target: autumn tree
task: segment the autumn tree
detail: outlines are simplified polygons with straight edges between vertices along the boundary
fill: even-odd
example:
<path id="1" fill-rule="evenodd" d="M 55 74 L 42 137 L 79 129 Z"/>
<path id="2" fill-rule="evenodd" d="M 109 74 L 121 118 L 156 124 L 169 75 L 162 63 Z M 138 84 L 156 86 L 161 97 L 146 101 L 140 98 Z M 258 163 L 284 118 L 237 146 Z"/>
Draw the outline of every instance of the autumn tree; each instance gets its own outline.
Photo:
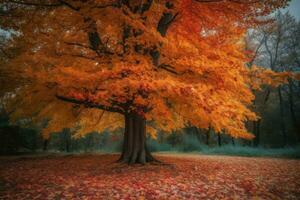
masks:
<path id="1" fill-rule="evenodd" d="M 272 23 L 270 23 L 258 26 L 255 30 L 252 30 L 248 37 L 248 47 L 252 49 L 255 53 L 251 60 L 250 65 L 255 64 L 263 66 L 277 72 L 288 71 L 299 71 L 299 62 L 298 62 L 300 54 L 299 49 L 299 23 L 288 13 L 277 12 Z M 285 103 L 285 97 L 288 97 L 288 106 L 291 117 L 291 121 L 294 127 L 295 132 L 299 132 L 299 129 L 297 119 L 295 99 L 297 99 L 296 91 L 298 90 L 297 85 L 298 81 L 289 79 L 288 85 L 276 87 L 276 98 L 278 101 L 280 123 L 283 145 L 287 145 L 287 129 L 288 123 L 286 123 L 287 119 L 287 111 Z M 263 115 L 266 106 L 274 90 L 269 87 L 265 87 L 262 91 L 256 93 L 256 99 L 254 102 L 256 111 Z M 259 138 L 261 119 L 253 123 L 253 131 L 256 136 L 254 143 L 259 144 Z"/>
<path id="2" fill-rule="evenodd" d="M 266 74 L 270 75 L 268 80 L 284 80 L 283 76 L 274 74 L 270 71 L 252 70 L 246 67 L 247 58 L 243 38 L 248 28 L 262 22 L 259 17 L 268 15 L 276 9 L 286 5 L 286 0 L 245 1 L 241 0 L 93 0 L 87 1 L 77 0 L 1 0 L 0 8 L 3 14 L 0 20 L 1 28 L 15 33 L 10 43 L 11 46 L 20 46 L 21 52 L 1 66 L 1 70 L 19 78 L 11 80 L 22 80 L 22 84 L 15 84 L 14 89 L 4 95 L 10 97 L 6 104 L 7 109 L 11 109 L 11 121 L 26 117 L 37 123 L 48 119 L 47 126 L 44 130 L 45 138 L 51 132 L 58 131 L 64 128 L 74 128 L 79 136 L 94 130 L 101 131 L 107 129 L 113 130 L 124 126 L 124 144 L 120 161 L 132 163 L 146 163 L 154 160 L 145 145 L 146 127 L 149 134 L 154 135 L 156 130 L 169 131 L 179 129 L 187 125 L 203 128 L 211 127 L 217 133 L 227 133 L 234 137 L 253 138 L 252 134 L 248 133 L 244 124 L 247 120 L 256 120 L 256 115 L 248 108 L 254 97 L 251 89 L 254 78 L 261 80 Z"/>

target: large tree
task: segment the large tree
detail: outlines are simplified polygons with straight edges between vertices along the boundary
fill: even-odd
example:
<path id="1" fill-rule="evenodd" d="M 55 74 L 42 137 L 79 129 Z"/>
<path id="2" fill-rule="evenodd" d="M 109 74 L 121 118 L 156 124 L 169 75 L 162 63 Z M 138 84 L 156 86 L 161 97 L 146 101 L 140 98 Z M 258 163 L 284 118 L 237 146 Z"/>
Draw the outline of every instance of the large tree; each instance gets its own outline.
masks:
<path id="1" fill-rule="evenodd" d="M 5 105 L 10 108 L 11 118 L 30 117 L 35 123 L 48 119 L 45 134 L 65 128 L 75 128 L 79 135 L 94 130 L 114 129 L 124 125 L 124 145 L 120 161 L 132 163 L 145 163 L 154 159 L 145 146 L 146 127 L 152 135 L 155 130 L 169 131 L 190 125 L 202 128 L 210 127 L 219 133 L 226 132 L 234 137 L 253 138 L 244 127 L 245 120 L 256 120 L 256 115 L 248 108 L 254 97 L 251 88 L 254 76 L 261 81 L 264 73 L 279 80 L 284 76 L 278 75 L 255 68 L 250 69 L 245 66 L 247 59 L 243 37 L 248 28 L 262 22 L 259 17 L 268 15 L 274 10 L 286 5 L 286 0 L 266 0 L 260 1 L 226 0 L 76 0 L 2 0 L 0 6 L 1 12 L 0 27 L 11 33 L 10 47 L 19 47 L 20 51 L 1 65 L 1 71 L 10 74 L 10 84 L 15 85 L 14 90 L 2 95 L 11 102 Z"/>

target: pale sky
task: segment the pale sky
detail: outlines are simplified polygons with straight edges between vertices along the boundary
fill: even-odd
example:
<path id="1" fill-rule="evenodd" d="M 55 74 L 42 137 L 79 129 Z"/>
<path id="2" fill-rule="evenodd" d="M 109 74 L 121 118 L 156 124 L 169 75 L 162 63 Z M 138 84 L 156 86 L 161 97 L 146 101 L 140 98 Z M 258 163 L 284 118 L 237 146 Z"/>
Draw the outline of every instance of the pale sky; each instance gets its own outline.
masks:
<path id="1" fill-rule="evenodd" d="M 297 20 L 300 20 L 300 0 L 292 0 L 290 3 L 289 7 L 283 10 L 285 11 L 289 11 L 289 13 L 297 18 Z"/>

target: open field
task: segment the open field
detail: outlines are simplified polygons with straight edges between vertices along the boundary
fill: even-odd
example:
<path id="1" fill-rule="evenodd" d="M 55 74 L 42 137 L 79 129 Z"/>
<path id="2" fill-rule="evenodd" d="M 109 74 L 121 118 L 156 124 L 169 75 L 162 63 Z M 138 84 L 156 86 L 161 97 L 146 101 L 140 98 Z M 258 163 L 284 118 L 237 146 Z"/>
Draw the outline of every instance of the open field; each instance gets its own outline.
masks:
<path id="1" fill-rule="evenodd" d="M 137 165 L 131 166 L 115 163 L 119 155 L 107 154 L 97 154 L 93 155 L 67 155 L 62 156 L 56 155 L 42 156 L 4 157 L 0 158 L 0 199 L 120 199 L 235 199 L 300 199 L 300 160 L 268 158 L 253 158 L 222 156 L 188 155 L 178 154 L 156 154 L 156 157 L 168 165 L 157 164 Z"/>

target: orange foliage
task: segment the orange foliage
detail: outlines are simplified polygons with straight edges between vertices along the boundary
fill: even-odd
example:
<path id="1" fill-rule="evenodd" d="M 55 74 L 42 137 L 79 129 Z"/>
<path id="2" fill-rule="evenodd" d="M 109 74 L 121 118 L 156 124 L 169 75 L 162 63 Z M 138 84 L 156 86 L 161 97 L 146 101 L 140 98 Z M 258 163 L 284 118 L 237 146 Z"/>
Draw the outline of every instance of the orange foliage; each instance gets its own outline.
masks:
<path id="1" fill-rule="evenodd" d="M 253 71 L 246 68 L 247 57 L 244 51 L 243 37 L 246 30 L 250 27 L 260 23 L 257 17 L 267 15 L 275 9 L 283 6 L 288 2 L 284 0 L 248 1 L 223 1 L 209 2 L 192 0 L 158 1 L 106 1 L 102 0 L 85 2 L 81 1 L 33 1 L 24 1 L 20 4 L 2 1 L 13 14 L 7 16 L 5 20 L 1 20 L 1 25 L 7 29 L 11 28 L 20 33 L 16 36 L 14 45 L 18 45 L 21 39 L 27 48 L 7 64 L 7 70 L 29 81 L 14 92 L 22 103 L 12 106 L 18 108 L 13 115 L 17 118 L 21 116 L 31 116 L 38 121 L 44 119 L 50 120 L 45 135 L 65 127 L 73 127 L 81 135 L 93 130 L 101 131 L 109 127 L 113 130 L 123 126 L 122 115 L 132 111 L 146 117 L 151 135 L 155 135 L 155 130 L 171 131 L 191 124 L 203 129 L 211 126 L 217 133 L 223 130 L 234 137 L 253 138 L 251 134 L 247 132 L 244 125 L 247 120 L 256 120 L 256 115 L 248 108 L 254 98 L 250 85 L 270 84 L 276 78 L 275 82 L 282 82 L 282 76 L 269 71 L 255 70 L 260 74 L 257 80 L 272 78 L 253 84 Z M 71 102 L 78 105 L 67 104 Z"/>

